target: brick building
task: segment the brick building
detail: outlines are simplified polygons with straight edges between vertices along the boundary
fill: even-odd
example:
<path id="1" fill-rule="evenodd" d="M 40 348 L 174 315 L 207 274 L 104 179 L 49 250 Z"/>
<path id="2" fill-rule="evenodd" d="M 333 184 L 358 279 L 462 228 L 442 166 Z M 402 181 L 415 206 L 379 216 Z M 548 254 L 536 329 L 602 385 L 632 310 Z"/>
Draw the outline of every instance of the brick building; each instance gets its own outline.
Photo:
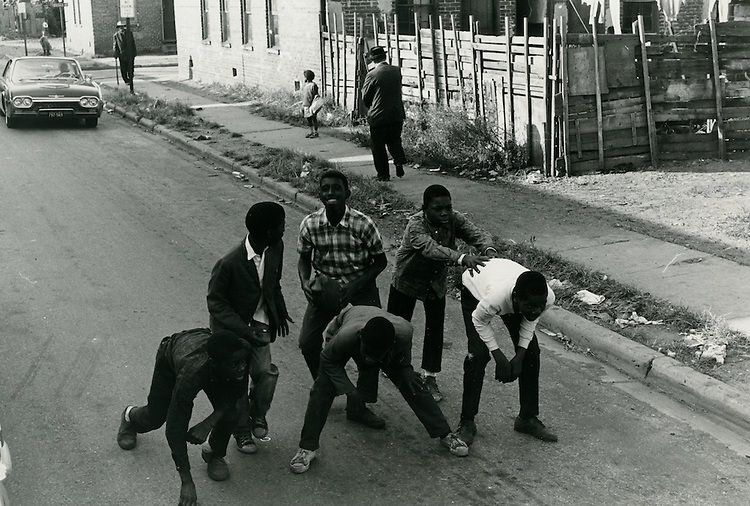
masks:
<path id="1" fill-rule="evenodd" d="M 68 48 L 72 53 L 101 56 L 112 55 L 112 37 L 116 30 L 115 26 L 119 18 L 119 1 L 105 0 L 67 0 L 65 10 L 66 31 Z M 129 20 L 139 53 L 169 53 L 175 51 L 175 24 L 173 0 L 135 0 L 136 17 Z"/>

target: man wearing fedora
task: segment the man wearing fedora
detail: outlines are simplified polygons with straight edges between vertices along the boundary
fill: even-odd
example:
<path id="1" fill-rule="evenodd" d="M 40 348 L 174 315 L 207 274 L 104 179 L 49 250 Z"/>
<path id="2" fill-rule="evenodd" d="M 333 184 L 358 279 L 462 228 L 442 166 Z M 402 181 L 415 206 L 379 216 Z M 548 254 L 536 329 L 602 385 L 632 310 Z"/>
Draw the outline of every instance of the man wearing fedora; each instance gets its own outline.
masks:
<path id="1" fill-rule="evenodd" d="M 363 103 L 368 108 L 367 119 L 370 126 L 372 155 L 377 174 L 376 178 L 381 181 L 390 181 L 389 164 L 385 146 L 392 156 L 398 177 L 403 177 L 406 159 L 402 144 L 401 136 L 405 113 L 402 97 L 402 76 L 399 67 L 391 65 L 386 62 L 386 54 L 384 48 L 380 46 L 374 46 L 369 52 L 369 58 L 376 66 L 366 74 L 362 90 Z"/>
<path id="2" fill-rule="evenodd" d="M 132 89 L 132 85 L 134 65 L 134 61 L 137 53 L 135 40 L 131 31 L 123 21 L 118 21 L 116 25 L 117 30 L 113 37 L 113 49 L 115 58 L 119 59 L 121 73 L 125 84 L 130 84 Z"/>

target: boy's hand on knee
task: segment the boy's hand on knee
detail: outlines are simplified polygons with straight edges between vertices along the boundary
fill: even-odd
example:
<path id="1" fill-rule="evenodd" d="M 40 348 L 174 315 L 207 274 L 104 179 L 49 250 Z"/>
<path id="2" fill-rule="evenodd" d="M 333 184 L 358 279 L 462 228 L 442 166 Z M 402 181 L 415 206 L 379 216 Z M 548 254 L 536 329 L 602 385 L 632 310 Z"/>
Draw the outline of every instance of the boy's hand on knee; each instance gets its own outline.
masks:
<path id="1" fill-rule="evenodd" d="M 189 429 L 186 438 L 186 442 L 193 444 L 201 444 L 205 443 L 212 428 L 212 425 L 208 423 L 204 420 L 205 421 L 200 422 Z"/>
<path id="2" fill-rule="evenodd" d="M 522 372 L 522 368 L 526 350 L 520 347 L 516 353 L 516 354 L 510 362 L 512 381 L 519 377 Z"/>
<path id="3" fill-rule="evenodd" d="M 492 355 L 496 363 L 495 370 L 495 379 L 504 383 L 513 381 L 511 365 L 503 353 L 498 349 L 492 351 Z"/>

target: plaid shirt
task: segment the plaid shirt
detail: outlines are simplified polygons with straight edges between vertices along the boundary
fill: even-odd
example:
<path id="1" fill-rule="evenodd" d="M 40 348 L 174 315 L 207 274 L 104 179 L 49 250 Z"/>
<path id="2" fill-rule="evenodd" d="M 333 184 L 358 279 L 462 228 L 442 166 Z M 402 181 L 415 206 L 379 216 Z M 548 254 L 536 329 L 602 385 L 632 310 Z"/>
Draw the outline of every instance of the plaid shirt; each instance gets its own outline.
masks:
<path id="1" fill-rule="evenodd" d="M 300 254 L 312 253 L 312 266 L 316 271 L 346 283 L 372 264 L 376 256 L 384 253 L 382 240 L 379 232 L 373 221 L 368 216 L 347 206 L 343 217 L 337 226 L 330 225 L 324 207 L 305 217 L 301 222 L 297 248 Z"/>

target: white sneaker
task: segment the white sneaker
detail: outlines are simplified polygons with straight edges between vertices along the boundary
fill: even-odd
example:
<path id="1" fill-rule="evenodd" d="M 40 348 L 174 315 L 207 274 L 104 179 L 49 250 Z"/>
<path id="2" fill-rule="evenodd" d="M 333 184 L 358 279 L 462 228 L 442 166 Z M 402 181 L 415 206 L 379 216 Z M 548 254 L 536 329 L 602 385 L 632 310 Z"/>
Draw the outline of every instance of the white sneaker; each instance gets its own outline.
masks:
<path id="1" fill-rule="evenodd" d="M 467 444 L 462 440 L 454 433 L 451 433 L 446 436 L 440 439 L 441 445 L 449 449 L 450 453 L 456 456 L 461 457 L 466 457 L 469 453 L 469 449 Z"/>
<path id="2" fill-rule="evenodd" d="M 293 459 L 291 460 L 290 464 L 290 468 L 292 472 L 299 474 L 306 472 L 309 468 L 311 463 L 316 457 L 316 452 L 312 450 L 308 450 L 299 448 Z"/>

